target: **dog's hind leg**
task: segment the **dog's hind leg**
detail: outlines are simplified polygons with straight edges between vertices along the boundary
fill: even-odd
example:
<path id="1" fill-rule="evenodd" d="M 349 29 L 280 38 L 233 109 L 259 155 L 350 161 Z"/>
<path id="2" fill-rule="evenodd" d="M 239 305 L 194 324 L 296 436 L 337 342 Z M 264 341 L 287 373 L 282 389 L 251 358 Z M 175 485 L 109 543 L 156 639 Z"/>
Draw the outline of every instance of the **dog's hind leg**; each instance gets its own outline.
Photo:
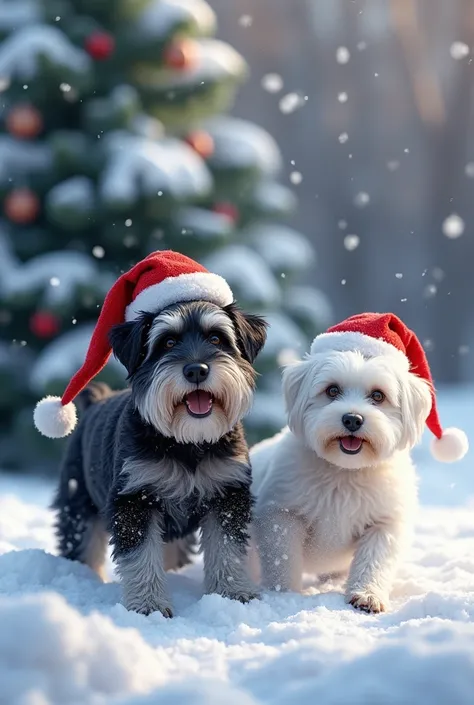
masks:
<path id="1" fill-rule="evenodd" d="M 58 488 L 52 506 L 56 513 L 55 527 L 57 539 L 58 552 L 60 556 L 79 561 L 91 567 L 104 580 L 104 565 L 108 540 L 108 534 L 86 487 L 83 470 L 81 448 L 81 431 L 79 427 L 70 440 L 62 465 Z"/>

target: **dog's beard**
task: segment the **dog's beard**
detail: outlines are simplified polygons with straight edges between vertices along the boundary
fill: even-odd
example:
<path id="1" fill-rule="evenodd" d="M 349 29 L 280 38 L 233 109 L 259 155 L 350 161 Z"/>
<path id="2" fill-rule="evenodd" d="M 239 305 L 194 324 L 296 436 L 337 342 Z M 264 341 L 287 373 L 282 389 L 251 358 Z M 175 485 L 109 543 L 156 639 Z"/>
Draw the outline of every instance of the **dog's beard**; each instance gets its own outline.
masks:
<path id="1" fill-rule="evenodd" d="M 397 451 L 413 447 L 421 436 L 431 403 L 431 398 L 428 386 L 414 374 L 410 373 L 407 365 L 395 359 L 374 358 L 366 359 L 357 351 L 316 354 L 284 371 L 284 388 L 291 430 L 303 440 L 318 456 L 343 469 L 355 470 L 367 467 L 373 467 L 388 459 Z M 352 434 L 345 428 L 341 418 L 346 414 L 357 414 L 364 418 L 362 426 Z M 370 392 L 375 389 L 382 389 L 386 397 L 381 405 L 374 404 L 369 400 Z M 341 393 L 334 399 L 330 399 L 324 391 L 332 385 L 337 386 Z"/>
<path id="2" fill-rule="evenodd" d="M 172 437 L 181 443 L 192 443 L 215 442 L 234 427 L 250 409 L 253 396 L 253 385 L 248 382 L 250 378 L 231 356 L 222 354 L 219 359 L 214 361 L 209 376 L 198 388 L 201 395 L 201 404 L 196 407 L 196 385 L 189 384 L 183 376 L 182 363 L 157 363 L 153 370 L 150 383 L 144 394 L 135 397 L 135 404 L 143 419 L 155 427 L 158 432 L 167 437 Z M 194 412 L 200 407 L 203 413 L 198 416 Z M 192 394 L 192 403 L 186 398 Z"/>
<path id="3" fill-rule="evenodd" d="M 305 433 L 306 441 L 318 456 L 339 467 L 351 470 L 374 466 L 391 457 L 400 445 L 403 430 L 400 412 L 396 408 L 380 410 L 361 400 L 356 406 L 353 402 L 350 406 L 342 400 L 319 408 L 315 405 L 310 406 L 305 412 Z M 364 415 L 364 425 L 354 434 L 349 434 L 344 428 L 341 422 L 342 415 L 350 412 Z"/>

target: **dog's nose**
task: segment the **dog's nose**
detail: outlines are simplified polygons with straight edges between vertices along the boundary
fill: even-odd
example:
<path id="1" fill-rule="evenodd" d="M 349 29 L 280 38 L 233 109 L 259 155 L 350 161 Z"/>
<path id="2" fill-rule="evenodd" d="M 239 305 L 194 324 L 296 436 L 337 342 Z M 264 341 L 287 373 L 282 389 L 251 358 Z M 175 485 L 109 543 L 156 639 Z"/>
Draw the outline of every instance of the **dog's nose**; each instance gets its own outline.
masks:
<path id="1" fill-rule="evenodd" d="M 183 369 L 183 373 L 185 377 L 188 382 L 197 384 L 201 383 L 208 377 L 210 369 L 208 365 L 204 363 L 192 363 L 184 366 Z"/>
<path id="2" fill-rule="evenodd" d="M 354 433 L 360 429 L 364 422 L 364 419 L 362 415 L 353 413 L 347 413 L 342 416 L 342 422 L 344 426 L 349 432 Z"/>

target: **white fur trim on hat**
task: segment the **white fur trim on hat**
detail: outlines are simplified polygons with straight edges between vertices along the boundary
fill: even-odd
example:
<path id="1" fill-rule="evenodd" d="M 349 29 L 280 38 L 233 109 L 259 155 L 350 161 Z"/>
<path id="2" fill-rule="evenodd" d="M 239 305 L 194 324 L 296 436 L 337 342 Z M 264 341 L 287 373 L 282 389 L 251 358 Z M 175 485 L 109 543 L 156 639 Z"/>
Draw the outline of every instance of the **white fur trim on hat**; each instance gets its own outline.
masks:
<path id="1" fill-rule="evenodd" d="M 151 286 L 144 290 L 127 306 L 125 316 L 126 321 L 131 321 L 135 319 L 143 312 L 156 313 L 170 305 L 181 302 L 202 300 L 210 302 L 222 307 L 226 306 L 232 303 L 234 299 L 233 294 L 227 282 L 219 275 L 208 272 L 196 272 L 167 278 L 161 282 Z"/>
<path id="2" fill-rule="evenodd" d="M 75 428 L 77 421 L 76 407 L 72 402 L 62 406 L 61 397 L 47 396 L 38 402 L 34 411 L 34 423 L 39 432 L 43 435 L 49 438 L 61 438 L 70 434 Z"/>
<path id="3" fill-rule="evenodd" d="M 374 338 L 359 332 L 352 331 L 342 332 L 337 332 L 330 332 L 321 334 L 314 339 L 310 350 L 311 354 L 315 354 L 323 352 L 338 351 L 342 352 L 353 351 L 358 351 L 370 357 L 385 355 L 395 355 L 399 361 L 403 359 L 408 367 L 409 361 L 406 355 L 399 349 L 382 339 Z"/>
<path id="4" fill-rule="evenodd" d="M 434 458 L 440 462 L 451 463 L 461 459 L 465 456 L 469 448 L 469 441 L 463 430 L 454 427 L 444 429 L 441 439 L 435 438 L 431 441 L 431 453 Z"/>

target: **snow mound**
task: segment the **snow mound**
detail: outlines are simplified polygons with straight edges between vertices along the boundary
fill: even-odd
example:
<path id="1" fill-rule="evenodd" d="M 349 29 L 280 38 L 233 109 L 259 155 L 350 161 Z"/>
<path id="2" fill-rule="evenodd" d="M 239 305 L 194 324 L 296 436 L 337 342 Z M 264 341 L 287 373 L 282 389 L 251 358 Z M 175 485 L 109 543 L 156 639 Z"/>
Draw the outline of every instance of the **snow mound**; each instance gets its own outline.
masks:
<path id="1" fill-rule="evenodd" d="M 206 196 L 212 186 L 211 176 L 203 161 L 190 146 L 176 139 L 165 139 L 158 142 L 151 142 L 147 139 L 121 131 L 108 134 L 104 141 L 104 148 L 108 161 L 101 178 L 99 189 L 103 200 L 110 205 L 119 204 L 122 210 L 134 204 L 142 193 L 147 197 L 159 197 L 159 192 L 167 194 L 182 200 Z"/>
<path id="2" fill-rule="evenodd" d="M 50 382 L 59 379 L 68 380 L 83 364 L 95 324 L 83 324 L 68 331 L 54 340 L 42 350 L 36 359 L 30 373 L 30 382 L 32 389 L 41 395 Z M 124 376 L 122 365 L 115 358 L 111 357 L 108 364 Z"/>
<path id="3" fill-rule="evenodd" d="M 204 125 L 205 130 L 212 136 L 214 143 L 214 151 L 211 161 L 216 168 L 225 168 L 256 169 L 262 173 L 270 176 L 275 174 L 281 169 L 281 156 L 278 146 L 273 138 L 267 131 L 255 124 L 241 119 L 224 116 L 220 116 L 208 121 Z"/>
<path id="4" fill-rule="evenodd" d="M 31 702 L 41 693 L 43 699 L 35 701 L 56 705 L 71 703 L 91 704 L 112 697 L 117 698 L 123 694 L 144 693 L 157 686 L 163 679 L 162 675 L 164 666 L 157 661 L 154 651 L 136 630 L 117 628 L 109 618 L 95 613 L 84 617 L 71 607 L 58 595 L 45 593 L 40 595 L 0 599 L 0 680 L 2 684 L 1 702 L 8 703 Z M 21 638 L 13 637 L 21 634 Z"/>
<path id="5" fill-rule="evenodd" d="M 268 223 L 262 223 L 249 228 L 244 235 L 249 239 L 256 250 L 269 264 L 274 272 L 280 273 L 295 272 L 301 272 L 315 266 L 316 255 L 313 248 L 307 238 L 295 230 L 285 225 Z"/>
<path id="6" fill-rule="evenodd" d="M 40 20 L 40 8 L 36 0 L 3 0 L 0 4 L 0 30 L 3 32 L 9 32 L 15 30 L 22 25 L 27 25 L 35 23 Z"/>
<path id="7" fill-rule="evenodd" d="M 274 276 L 263 259 L 248 247 L 237 245 L 230 245 L 210 255 L 205 259 L 204 266 L 226 279 L 234 293 L 237 300 L 249 303 L 255 306 L 273 306 L 279 303 L 281 296 L 281 291 Z"/>
<path id="8" fill-rule="evenodd" d="M 191 23 L 200 34 L 210 34 L 214 32 L 216 23 L 215 13 L 205 0 L 155 0 L 149 3 L 138 17 L 135 26 L 142 36 L 160 39 L 166 38 L 175 26 L 182 23 Z"/>

